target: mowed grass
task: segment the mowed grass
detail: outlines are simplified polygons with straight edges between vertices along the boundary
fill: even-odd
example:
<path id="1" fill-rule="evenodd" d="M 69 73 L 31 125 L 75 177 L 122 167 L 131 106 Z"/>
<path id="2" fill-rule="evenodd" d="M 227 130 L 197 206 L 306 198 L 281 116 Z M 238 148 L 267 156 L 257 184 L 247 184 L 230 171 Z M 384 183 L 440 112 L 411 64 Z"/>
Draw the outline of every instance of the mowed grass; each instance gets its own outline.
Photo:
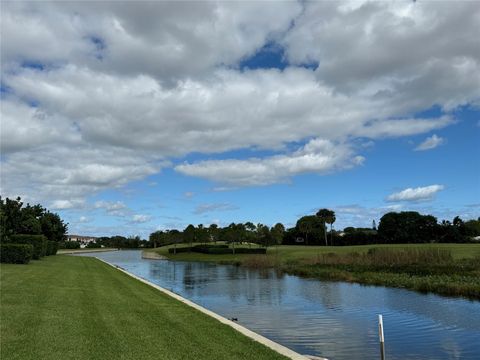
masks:
<path id="1" fill-rule="evenodd" d="M 372 245 L 344 246 L 312 246 L 290 245 L 272 246 L 268 248 L 267 254 L 278 256 L 280 262 L 286 262 L 304 260 L 315 257 L 320 254 L 332 253 L 339 254 L 346 254 L 354 252 L 365 253 L 370 249 L 375 248 L 406 249 L 410 248 L 417 249 L 438 249 L 450 251 L 454 259 L 473 258 L 480 255 L 480 244 L 394 244 L 390 245 L 382 244 L 376 244 Z M 155 249 L 148 249 L 148 251 L 154 251 L 173 260 L 184 261 L 205 261 L 230 263 L 240 263 L 252 255 L 247 254 L 224 254 L 216 255 L 212 254 L 190 253 L 169 254 L 168 249 L 174 246 L 167 246 Z M 241 247 L 248 247 L 246 244 Z M 188 245 L 178 245 L 179 247 Z M 257 247 L 257 245 L 252 245 L 252 247 Z"/>
<path id="2" fill-rule="evenodd" d="M 280 355 L 200 312 L 185 305 L 93 258 L 57 255 L 23 265 L 1 264 L 1 323 L 0 358 L 6 359 L 209 359 L 286 359 Z"/>

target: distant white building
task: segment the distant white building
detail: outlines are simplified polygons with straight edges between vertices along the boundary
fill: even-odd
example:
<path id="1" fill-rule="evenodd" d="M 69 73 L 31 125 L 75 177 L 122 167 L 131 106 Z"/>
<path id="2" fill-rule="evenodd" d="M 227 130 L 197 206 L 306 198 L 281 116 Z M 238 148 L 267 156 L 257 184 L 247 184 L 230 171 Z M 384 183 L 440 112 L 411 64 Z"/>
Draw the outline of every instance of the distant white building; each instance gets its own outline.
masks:
<path id="1" fill-rule="evenodd" d="M 97 239 L 96 237 L 89 236 L 75 235 L 71 234 L 73 235 L 67 235 L 67 240 L 70 241 L 75 241 L 80 243 L 80 246 L 81 248 L 85 248 L 89 243 L 95 243 Z"/>

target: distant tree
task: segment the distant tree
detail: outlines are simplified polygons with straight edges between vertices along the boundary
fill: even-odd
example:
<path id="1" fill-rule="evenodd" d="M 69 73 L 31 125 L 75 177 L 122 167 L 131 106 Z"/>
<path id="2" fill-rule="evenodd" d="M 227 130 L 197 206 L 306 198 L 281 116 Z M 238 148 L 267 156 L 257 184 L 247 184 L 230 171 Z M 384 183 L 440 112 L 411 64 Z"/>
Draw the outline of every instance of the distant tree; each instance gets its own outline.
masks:
<path id="1" fill-rule="evenodd" d="M 285 228 L 283 224 L 279 223 L 276 223 L 272 228 L 270 232 L 271 232 L 271 237 L 276 247 L 277 253 L 278 255 L 278 245 L 282 244 L 285 233 Z"/>
<path id="2" fill-rule="evenodd" d="M 480 236 L 480 218 L 476 220 L 469 220 L 464 223 L 466 234 L 468 236 L 474 237 L 476 236 Z"/>
<path id="3" fill-rule="evenodd" d="M 250 248 L 252 243 L 257 243 L 256 225 L 251 222 L 246 222 L 244 225 L 245 229 L 245 234 L 246 240 L 248 243 Z"/>
<path id="4" fill-rule="evenodd" d="M 203 226 L 203 224 L 199 224 L 195 230 L 195 240 L 203 244 L 209 241 L 209 238 L 208 229 Z"/>
<path id="5" fill-rule="evenodd" d="M 221 231 L 221 236 L 223 240 L 232 245 L 232 251 L 235 255 L 235 245 L 238 240 L 239 242 L 242 236 L 241 233 L 241 227 L 234 223 L 232 223 L 227 227 L 223 228 Z"/>
<path id="6" fill-rule="evenodd" d="M 418 243 L 435 241 L 438 237 L 438 228 L 437 219 L 430 215 L 422 215 L 417 212 L 409 211 L 407 212 L 391 212 L 382 216 L 378 229 L 378 233 L 381 239 L 390 243 Z"/>
<path id="7" fill-rule="evenodd" d="M 328 209 L 323 208 L 325 209 L 320 209 L 316 214 L 316 215 L 321 221 L 323 223 L 324 231 L 325 245 L 327 246 L 328 245 L 327 238 L 326 227 L 326 223 L 330 223 L 328 222 L 331 221 L 332 225 L 335 220 L 335 215 L 333 211 Z"/>
<path id="8" fill-rule="evenodd" d="M 298 232 L 305 238 L 305 244 L 308 246 L 312 239 L 312 237 L 314 241 L 319 238 L 324 232 L 325 227 L 323 221 L 315 215 L 307 215 L 309 216 L 304 216 L 299 219 L 296 224 L 296 228 Z"/>
<path id="9" fill-rule="evenodd" d="M 333 224 L 336 220 L 335 212 L 331 210 L 330 211 L 329 215 L 325 218 L 325 222 L 330 225 L 331 245 L 333 246 Z"/>
<path id="10" fill-rule="evenodd" d="M 159 245 L 161 246 L 165 244 L 162 244 L 162 243 L 165 238 L 165 233 L 162 231 L 158 230 L 150 234 L 149 239 L 149 240 L 152 244 L 153 248 L 156 248 L 158 244 Z"/>
<path id="11" fill-rule="evenodd" d="M 263 224 L 259 223 L 256 228 L 259 245 L 260 244 L 267 248 L 271 242 L 272 238 L 272 235 L 269 227 Z"/>
<path id="12" fill-rule="evenodd" d="M 219 236 L 219 232 L 218 225 L 216 224 L 211 224 L 208 229 L 208 234 L 210 238 L 210 241 L 213 241 L 215 244 L 218 240 Z"/>
<path id="13" fill-rule="evenodd" d="M 183 234 L 179 231 L 175 229 L 171 229 L 173 230 L 167 230 L 166 233 L 168 240 L 170 244 L 174 244 L 174 254 L 176 254 L 176 248 L 177 244 L 183 241 L 184 234 Z"/>
<path id="14" fill-rule="evenodd" d="M 453 223 L 453 227 L 454 226 L 460 227 L 464 225 L 464 223 L 462 219 L 458 216 L 456 216 L 453 220 L 452 225 Z"/>
<path id="15" fill-rule="evenodd" d="M 189 243 L 191 248 L 195 238 L 195 227 L 191 224 L 184 229 L 183 234 L 183 238 L 184 242 Z"/>

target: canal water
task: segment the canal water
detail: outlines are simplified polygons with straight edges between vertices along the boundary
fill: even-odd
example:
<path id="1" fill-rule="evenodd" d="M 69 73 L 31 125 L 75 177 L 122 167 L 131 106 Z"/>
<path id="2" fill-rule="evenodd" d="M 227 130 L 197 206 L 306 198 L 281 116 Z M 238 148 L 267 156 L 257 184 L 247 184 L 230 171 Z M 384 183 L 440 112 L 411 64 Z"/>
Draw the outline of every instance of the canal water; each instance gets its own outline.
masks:
<path id="1" fill-rule="evenodd" d="M 197 262 L 181 262 L 141 259 L 141 251 L 117 251 L 113 252 L 83 254 L 83 256 L 94 256 L 121 267 L 134 274 L 170 290 L 227 318 L 237 318 L 240 324 L 300 353 L 326 357 L 332 360 L 362 359 L 369 360 L 380 358 L 378 335 L 378 313 L 383 315 L 385 337 L 386 360 L 426 359 L 449 359 L 480 360 L 480 302 L 425 294 L 399 289 L 305 279 L 278 273 L 273 270 L 254 270 L 241 267 Z"/>

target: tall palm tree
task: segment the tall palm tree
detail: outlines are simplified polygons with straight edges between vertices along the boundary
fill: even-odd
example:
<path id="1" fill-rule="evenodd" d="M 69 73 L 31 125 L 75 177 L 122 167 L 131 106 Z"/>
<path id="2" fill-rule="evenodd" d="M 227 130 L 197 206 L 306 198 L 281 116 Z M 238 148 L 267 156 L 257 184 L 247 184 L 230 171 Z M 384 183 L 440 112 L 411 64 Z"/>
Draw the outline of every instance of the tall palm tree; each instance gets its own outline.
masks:
<path id="1" fill-rule="evenodd" d="M 332 211 L 324 208 L 325 209 L 320 209 L 316 214 L 317 217 L 322 221 L 324 230 L 325 245 L 328 246 L 327 235 L 326 228 L 327 218 L 328 220 L 331 216 Z"/>
<path id="2" fill-rule="evenodd" d="M 329 215 L 325 218 L 325 222 L 330 225 L 331 240 L 331 244 L 333 247 L 333 232 L 332 230 L 333 224 L 336 220 L 335 212 L 333 210 L 329 210 Z"/>

